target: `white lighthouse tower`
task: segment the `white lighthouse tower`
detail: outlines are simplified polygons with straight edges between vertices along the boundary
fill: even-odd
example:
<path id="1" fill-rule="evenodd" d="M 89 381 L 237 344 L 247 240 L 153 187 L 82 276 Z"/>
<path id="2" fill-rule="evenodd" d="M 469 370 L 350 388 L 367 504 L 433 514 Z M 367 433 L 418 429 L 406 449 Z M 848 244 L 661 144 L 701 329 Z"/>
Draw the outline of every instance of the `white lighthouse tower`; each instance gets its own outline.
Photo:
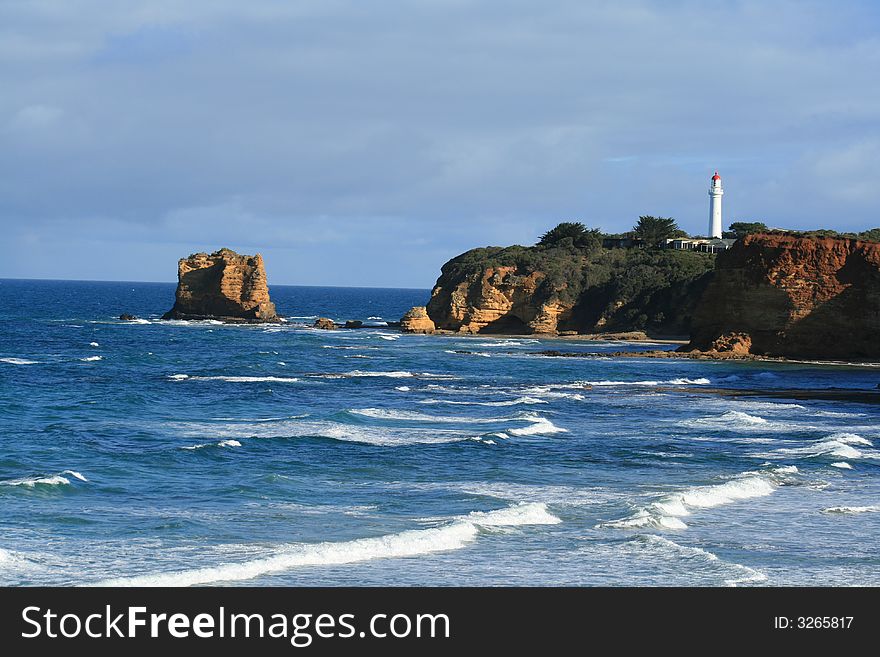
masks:
<path id="1" fill-rule="evenodd" d="M 709 238 L 722 238 L 722 197 L 724 192 L 722 187 L 721 178 L 716 170 L 711 180 L 709 192 L 710 200 L 709 225 Z"/>

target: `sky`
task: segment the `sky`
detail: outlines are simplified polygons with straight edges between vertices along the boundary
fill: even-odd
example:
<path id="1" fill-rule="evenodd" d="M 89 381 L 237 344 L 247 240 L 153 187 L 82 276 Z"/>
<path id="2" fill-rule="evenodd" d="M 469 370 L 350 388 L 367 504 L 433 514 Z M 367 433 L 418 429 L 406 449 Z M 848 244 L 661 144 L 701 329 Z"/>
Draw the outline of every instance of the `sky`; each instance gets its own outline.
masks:
<path id="1" fill-rule="evenodd" d="M 749 1 L 435 0 L 186 0 L 27 0 L 0 0 L 0 278 L 174 281 L 179 257 L 223 247 L 264 255 L 270 284 L 431 287 L 446 260 L 473 247 L 532 243 L 560 221 L 580 221 L 608 232 L 626 231 L 644 214 L 671 216 L 692 235 L 707 232 L 709 178 L 717 168 L 724 182 L 724 222 L 756 220 L 781 228 L 859 230 L 879 226 L 880 112 L 880 4 L 874 0 L 822 2 Z"/>

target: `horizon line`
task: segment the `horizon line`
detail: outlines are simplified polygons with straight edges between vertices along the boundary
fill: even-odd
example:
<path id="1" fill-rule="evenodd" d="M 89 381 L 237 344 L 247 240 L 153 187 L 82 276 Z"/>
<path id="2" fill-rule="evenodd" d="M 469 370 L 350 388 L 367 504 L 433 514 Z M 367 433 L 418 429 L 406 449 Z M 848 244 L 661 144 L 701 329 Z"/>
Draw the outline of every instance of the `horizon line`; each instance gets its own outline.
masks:
<path id="1" fill-rule="evenodd" d="M 175 281 L 118 280 L 102 279 L 74 279 L 52 278 L 26 278 L 0 277 L 0 282 L 9 281 L 50 282 L 102 283 L 143 284 L 166 285 L 178 285 Z M 430 290 L 434 287 L 406 287 L 384 286 L 346 285 L 317 285 L 274 283 L 269 285 L 269 288 L 278 287 L 303 287 L 337 289 L 372 289 L 395 290 L 410 290 L 419 291 Z"/>

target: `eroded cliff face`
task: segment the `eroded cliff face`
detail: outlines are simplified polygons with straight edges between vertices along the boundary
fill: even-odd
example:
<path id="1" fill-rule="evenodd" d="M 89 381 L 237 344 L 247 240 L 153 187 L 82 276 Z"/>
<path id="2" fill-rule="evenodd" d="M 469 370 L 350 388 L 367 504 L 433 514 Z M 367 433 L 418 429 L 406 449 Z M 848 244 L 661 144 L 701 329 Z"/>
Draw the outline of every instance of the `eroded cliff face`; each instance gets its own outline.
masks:
<path id="1" fill-rule="evenodd" d="M 760 234 L 747 236 L 718 258 L 714 277 L 702 297 L 693 324 L 690 348 L 803 358 L 875 358 L 880 356 L 880 244 L 843 239 Z"/>
<path id="2" fill-rule="evenodd" d="M 468 333 L 549 334 L 555 333 L 563 327 L 570 318 L 574 303 L 564 303 L 540 293 L 541 284 L 545 276 L 544 272 L 533 272 L 526 275 L 517 275 L 517 267 L 488 267 L 459 281 L 442 275 L 433 292 L 426 311 L 437 328 Z"/>
<path id="3" fill-rule="evenodd" d="M 196 253 L 179 261 L 177 291 L 175 305 L 162 319 L 214 319 L 233 322 L 279 322 L 274 304 L 270 300 L 264 263 L 261 255 L 240 255 L 230 249 L 222 249 L 212 254 Z"/>

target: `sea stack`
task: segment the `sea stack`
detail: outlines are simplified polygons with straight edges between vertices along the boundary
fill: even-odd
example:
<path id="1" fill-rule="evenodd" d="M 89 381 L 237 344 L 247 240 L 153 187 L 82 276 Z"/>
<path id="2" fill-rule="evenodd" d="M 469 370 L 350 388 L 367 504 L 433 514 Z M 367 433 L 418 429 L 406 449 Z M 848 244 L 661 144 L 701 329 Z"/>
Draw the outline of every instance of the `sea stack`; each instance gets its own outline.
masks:
<path id="1" fill-rule="evenodd" d="M 197 253 L 179 261 L 178 272 L 178 283 L 175 305 L 162 319 L 202 320 L 212 319 L 233 323 L 258 323 L 279 321 L 274 304 L 270 300 L 264 263 L 261 255 L 241 255 L 229 249 L 224 248 L 211 254 Z"/>
<path id="2" fill-rule="evenodd" d="M 400 322 L 401 330 L 406 333 L 433 334 L 436 329 L 435 325 L 428 315 L 426 308 L 423 305 L 414 307 L 404 315 Z"/>

